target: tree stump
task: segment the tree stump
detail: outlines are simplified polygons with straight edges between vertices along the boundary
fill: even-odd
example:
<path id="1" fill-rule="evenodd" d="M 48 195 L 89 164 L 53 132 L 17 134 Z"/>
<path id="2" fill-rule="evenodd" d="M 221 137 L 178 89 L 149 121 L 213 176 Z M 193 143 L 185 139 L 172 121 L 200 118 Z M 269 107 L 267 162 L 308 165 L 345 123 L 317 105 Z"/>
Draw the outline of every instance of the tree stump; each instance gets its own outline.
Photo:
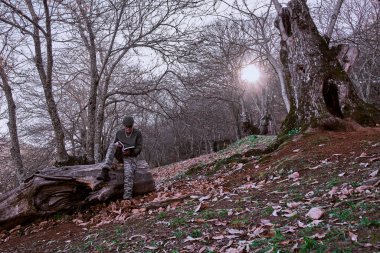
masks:
<path id="1" fill-rule="evenodd" d="M 19 224 L 33 220 L 35 218 L 54 213 L 58 211 L 73 209 L 77 207 L 107 200 L 121 197 L 123 193 L 123 168 L 114 168 L 110 170 L 111 181 L 105 182 L 95 179 L 101 173 L 101 164 L 93 164 L 91 165 L 81 165 L 61 167 L 60 168 L 54 167 L 46 168 L 36 173 L 25 181 L 22 185 L 0 196 L 0 228 L 7 229 Z M 149 193 L 155 190 L 155 183 L 146 161 L 138 161 L 133 190 L 134 195 Z"/>

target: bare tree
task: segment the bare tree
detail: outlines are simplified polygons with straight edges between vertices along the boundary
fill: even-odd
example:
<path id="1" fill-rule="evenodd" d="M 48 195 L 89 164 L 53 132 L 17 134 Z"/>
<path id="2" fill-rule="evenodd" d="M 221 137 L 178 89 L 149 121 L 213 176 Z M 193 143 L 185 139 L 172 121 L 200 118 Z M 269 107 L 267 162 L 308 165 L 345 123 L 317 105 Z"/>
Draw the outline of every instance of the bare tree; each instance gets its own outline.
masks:
<path id="1" fill-rule="evenodd" d="M 14 1 L 0 0 L 0 7 L 3 13 L 0 17 L 1 22 L 10 26 L 18 29 L 20 33 L 28 35 L 33 40 L 34 48 L 33 56 L 32 57 L 39 75 L 43 89 L 46 103 L 54 133 L 58 161 L 65 161 L 68 157 L 65 146 L 64 139 L 64 133 L 53 92 L 53 61 L 54 63 L 53 48 L 52 18 L 56 5 L 56 1 L 51 1 L 43 0 L 41 5 L 30 0 L 20 1 Z"/>
<path id="2" fill-rule="evenodd" d="M 183 54 L 179 60 L 183 65 L 186 75 L 190 78 L 186 81 L 192 90 L 193 94 L 202 97 L 212 99 L 219 99 L 229 105 L 233 116 L 237 139 L 242 137 L 241 118 L 245 110 L 243 98 L 244 90 L 240 75 L 242 67 L 249 62 L 246 54 L 247 50 L 246 42 L 247 38 L 233 22 L 225 21 L 218 21 L 203 28 L 203 30 L 193 42 L 189 43 L 189 46 L 183 49 Z"/>
<path id="3" fill-rule="evenodd" d="M 227 1 L 221 0 L 231 8 L 233 12 L 238 12 L 231 17 L 225 17 L 229 19 L 245 33 L 249 40 L 246 44 L 248 50 L 262 61 L 265 62 L 269 62 L 277 75 L 279 80 L 279 84 L 281 89 L 281 93 L 285 107 L 288 112 L 290 111 L 290 103 L 286 79 L 280 59 L 278 58 L 279 52 L 277 31 L 274 29 L 273 24 L 275 16 L 272 10 L 272 5 L 267 3 L 252 4 L 246 0 L 241 0 Z M 241 18 L 236 18 L 237 16 Z"/>
<path id="4" fill-rule="evenodd" d="M 4 92 L 7 101 L 8 115 L 9 122 L 8 123 L 8 127 L 10 135 L 11 145 L 10 152 L 15 166 L 17 171 L 18 178 L 19 183 L 21 182 L 25 175 L 23 163 L 21 155 L 20 148 L 18 133 L 16 111 L 16 105 L 13 96 L 12 88 L 10 83 L 8 74 L 7 73 L 11 67 L 7 61 L 8 57 L 12 54 L 13 48 L 9 45 L 8 40 L 11 34 L 11 28 L 1 34 L 1 44 L 3 45 L 0 51 L 0 79 L 1 77 L 0 87 Z"/>
<path id="5" fill-rule="evenodd" d="M 134 91 L 134 87 L 126 85 L 127 90 L 119 92 L 109 92 L 115 76 L 121 76 L 119 64 L 131 64 L 131 60 L 141 53 L 141 48 L 147 48 L 166 57 L 167 52 L 173 51 L 173 44 L 178 43 L 183 35 L 181 24 L 185 17 L 182 13 L 198 6 L 198 1 L 136 1 L 132 2 L 124 1 L 94 1 L 89 2 L 77 1 L 69 1 L 64 4 L 70 14 L 63 15 L 62 19 L 74 27 L 74 38 L 78 33 L 81 39 L 80 44 L 84 46 L 89 58 L 88 73 L 91 78 L 87 105 L 86 134 L 87 138 L 86 147 L 88 159 L 92 161 L 100 159 L 98 155 L 101 146 L 107 100 L 116 94 L 139 95 L 155 90 L 155 82 L 150 86 L 141 87 Z"/>

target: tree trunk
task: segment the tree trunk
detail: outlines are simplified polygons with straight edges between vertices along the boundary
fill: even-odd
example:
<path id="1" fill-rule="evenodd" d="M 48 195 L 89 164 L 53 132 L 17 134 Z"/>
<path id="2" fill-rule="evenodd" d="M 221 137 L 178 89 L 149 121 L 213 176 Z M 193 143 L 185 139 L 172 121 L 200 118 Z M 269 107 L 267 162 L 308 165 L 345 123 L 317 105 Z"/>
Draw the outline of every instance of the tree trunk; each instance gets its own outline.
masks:
<path id="1" fill-rule="evenodd" d="M 285 79 L 285 75 L 283 70 L 282 68 L 275 58 L 270 55 L 269 54 L 268 59 L 269 61 L 275 70 L 279 78 L 281 91 L 281 95 L 283 99 L 287 111 L 289 114 L 290 108 L 290 103 L 287 86 Z"/>
<path id="2" fill-rule="evenodd" d="M 340 12 L 341 7 L 344 1 L 345 0 L 339 0 L 337 1 L 332 14 L 331 17 L 330 21 L 325 34 L 326 39 L 330 41 L 332 37 L 333 31 L 338 17 Z"/>
<path id="3" fill-rule="evenodd" d="M 0 75 L 2 82 L 0 86 L 3 90 L 7 101 L 8 106 L 8 110 L 9 120 L 8 126 L 11 139 L 11 147 L 10 152 L 15 166 L 17 171 L 17 176 L 20 184 L 24 176 L 24 171 L 22 159 L 21 155 L 19 142 L 17 128 L 16 107 L 15 102 L 13 98 L 12 90 L 8 82 L 8 77 L 3 66 L 4 62 L 0 56 Z"/>
<path id="4" fill-rule="evenodd" d="M 34 8 L 32 2 L 29 0 L 26 2 L 33 21 L 33 39 L 35 51 L 35 65 L 38 71 L 43 88 L 47 106 L 47 109 L 50 116 L 55 137 L 55 142 L 57 150 L 57 158 L 58 162 L 66 161 L 69 158 L 65 147 L 64 138 L 64 132 L 58 112 L 52 89 L 53 54 L 51 28 L 51 15 L 49 12 L 48 4 L 46 0 L 43 1 L 45 18 L 46 31 L 42 31 L 46 42 L 46 61 L 44 64 L 42 46 L 39 23 L 40 17 L 36 13 Z"/>
<path id="5" fill-rule="evenodd" d="M 123 193 L 123 169 L 111 169 L 110 174 L 111 180 L 106 183 L 95 178 L 101 173 L 101 164 L 70 166 L 58 168 L 55 167 L 47 168 L 38 172 L 26 180 L 24 184 L 15 189 L 0 196 L 0 229 L 7 229 L 19 224 L 31 221 L 37 217 L 54 213 L 61 210 L 67 210 L 93 203 L 121 197 Z M 155 185 L 153 177 L 146 162 L 140 160 L 135 175 L 133 190 L 133 195 L 149 193 L 155 190 Z"/>
<path id="6" fill-rule="evenodd" d="M 379 111 L 367 104 L 359 98 L 350 79 L 340 64 L 337 58 L 339 52 L 329 48 L 327 43 L 319 33 L 311 17 L 305 0 L 290 0 L 286 8 L 279 8 L 277 0 L 276 8 L 279 14 L 276 24 L 281 34 L 281 58 L 284 68 L 285 76 L 288 82 L 291 86 L 289 90 L 291 95 L 291 109 L 283 125 L 283 133 L 295 128 L 305 129 L 310 126 L 315 127 L 319 126 L 333 130 L 335 128 L 346 127 L 341 119 L 350 118 L 362 125 L 374 125 L 380 118 Z"/>

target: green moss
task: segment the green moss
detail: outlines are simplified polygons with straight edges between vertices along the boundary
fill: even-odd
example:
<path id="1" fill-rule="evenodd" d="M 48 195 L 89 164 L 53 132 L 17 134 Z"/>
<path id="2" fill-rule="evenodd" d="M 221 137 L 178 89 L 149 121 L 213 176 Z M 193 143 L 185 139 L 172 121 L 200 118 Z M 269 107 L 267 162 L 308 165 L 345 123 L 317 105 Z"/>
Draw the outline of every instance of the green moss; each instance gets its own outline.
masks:
<path id="1" fill-rule="evenodd" d="M 277 136 L 280 138 L 284 136 L 284 135 L 287 136 L 290 130 L 298 128 L 300 127 L 297 122 L 298 122 L 296 111 L 296 109 L 293 105 L 287 116 L 282 124 L 280 134 Z"/>

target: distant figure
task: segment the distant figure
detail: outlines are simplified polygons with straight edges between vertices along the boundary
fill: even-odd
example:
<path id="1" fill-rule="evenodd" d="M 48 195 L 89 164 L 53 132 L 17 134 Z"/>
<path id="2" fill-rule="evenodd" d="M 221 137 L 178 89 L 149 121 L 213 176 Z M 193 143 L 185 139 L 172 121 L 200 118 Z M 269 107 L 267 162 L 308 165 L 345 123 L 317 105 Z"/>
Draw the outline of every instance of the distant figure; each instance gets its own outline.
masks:
<path id="1" fill-rule="evenodd" d="M 134 176 L 134 172 L 136 168 L 136 158 L 140 153 L 142 149 L 142 141 L 143 141 L 141 132 L 137 129 L 133 128 L 134 122 L 134 118 L 126 115 L 123 120 L 124 129 L 117 131 L 116 136 L 113 143 L 109 145 L 106 156 L 105 161 L 103 162 L 101 175 L 96 178 L 99 180 L 108 181 L 110 180 L 109 171 L 112 165 L 115 154 L 118 151 L 122 153 L 123 160 L 124 164 L 124 190 L 123 199 L 132 199 L 132 193 Z"/>

